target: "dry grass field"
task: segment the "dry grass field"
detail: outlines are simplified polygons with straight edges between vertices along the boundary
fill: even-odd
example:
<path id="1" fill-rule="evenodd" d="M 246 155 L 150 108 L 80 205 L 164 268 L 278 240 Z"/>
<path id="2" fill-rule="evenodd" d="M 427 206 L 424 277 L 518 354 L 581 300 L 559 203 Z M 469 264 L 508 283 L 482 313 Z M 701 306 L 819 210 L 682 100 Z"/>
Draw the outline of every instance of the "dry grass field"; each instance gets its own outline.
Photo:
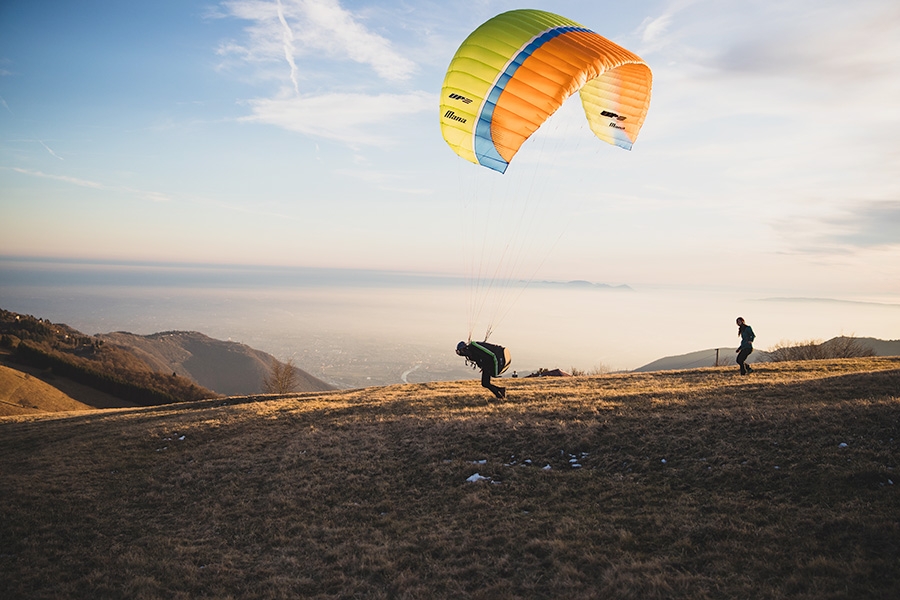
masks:
<path id="1" fill-rule="evenodd" d="M 507 380 L 509 399 L 491 402 L 475 380 L 283 396 L 232 398 L 157 407 L 0 418 L 0 594 L 5 598 L 489 598 L 771 598 L 900 598 L 900 357 L 760 364 L 751 376 L 739 377 L 734 367 L 590 377 Z"/>

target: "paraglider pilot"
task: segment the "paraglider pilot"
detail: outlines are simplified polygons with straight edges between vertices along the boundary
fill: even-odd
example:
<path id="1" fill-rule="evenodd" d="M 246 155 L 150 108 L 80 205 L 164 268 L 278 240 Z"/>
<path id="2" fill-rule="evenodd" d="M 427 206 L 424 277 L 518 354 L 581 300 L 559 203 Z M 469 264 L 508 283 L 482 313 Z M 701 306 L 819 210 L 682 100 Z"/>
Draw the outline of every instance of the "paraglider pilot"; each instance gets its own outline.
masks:
<path id="1" fill-rule="evenodd" d="M 755 335 L 750 325 L 746 323 L 743 317 L 739 317 L 735 320 L 738 327 L 738 334 L 741 338 L 740 347 L 736 350 L 737 354 L 736 361 L 739 365 L 741 375 L 745 375 L 753 372 L 750 364 L 745 362 L 748 357 L 753 351 L 752 343 L 755 339 Z"/>
<path id="2" fill-rule="evenodd" d="M 466 358 L 466 364 L 470 364 L 481 369 L 482 373 L 481 385 L 492 392 L 499 399 L 506 398 L 506 388 L 491 384 L 491 378 L 500 376 L 511 364 L 509 352 L 503 347 L 485 342 L 467 342 L 459 341 L 456 350 L 457 355 Z"/>

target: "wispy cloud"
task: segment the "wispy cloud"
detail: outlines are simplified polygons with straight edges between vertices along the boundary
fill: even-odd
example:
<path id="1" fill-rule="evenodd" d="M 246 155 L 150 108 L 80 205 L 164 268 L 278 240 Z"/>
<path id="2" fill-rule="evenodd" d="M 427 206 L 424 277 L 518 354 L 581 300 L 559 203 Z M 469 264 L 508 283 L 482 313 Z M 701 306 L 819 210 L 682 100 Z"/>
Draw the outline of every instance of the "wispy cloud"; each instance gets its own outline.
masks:
<path id="1" fill-rule="evenodd" d="M 654 69 L 654 100 L 646 134 L 660 133 L 671 138 L 689 134 L 694 140 L 693 149 L 702 148 L 704 140 L 721 144 L 726 126 L 729 143 L 720 150 L 719 158 L 742 166 L 768 158 L 777 168 L 797 174 L 810 172 L 810 180 L 838 177 L 834 165 L 860 162 L 860 156 L 875 157 L 860 167 L 868 180 L 886 178 L 885 162 L 896 161 L 896 139 L 900 132 L 900 25 L 900 5 L 869 0 L 851 4 L 834 0 L 793 0 L 789 2 L 749 2 L 734 0 L 676 0 L 663 7 L 659 15 L 646 21 L 644 39 L 648 47 L 642 55 Z"/>
<path id="2" fill-rule="evenodd" d="M 337 58 L 342 58 L 369 65 L 383 78 L 390 80 L 404 80 L 411 76 L 415 69 L 415 63 L 395 50 L 389 40 L 367 29 L 352 13 L 341 7 L 337 0 L 302 0 L 297 2 L 308 25 L 301 38 L 311 49 L 324 51 Z"/>
<path id="3" fill-rule="evenodd" d="M 834 0 L 793 0 L 781 2 L 747 2 L 743 0 L 673 0 L 663 7 L 659 15 L 646 18 L 640 30 L 642 42 L 657 54 L 656 59 L 689 63 L 728 76 L 786 76 L 821 82 L 855 81 L 867 77 L 880 78 L 895 65 L 900 53 L 900 5 L 879 0 L 860 0 L 852 4 Z"/>
<path id="4" fill-rule="evenodd" d="M 356 146 L 387 144 L 387 135 L 376 132 L 378 124 L 383 125 L 398 117 L 430 109 L 434 103 L 433 97 L 419 92 L 386 94 L 379 89 L 366 93 L 367 82 L 359 79 L 341 80 L 333 76 L 337 68 L 349 65 L 366 67 L 379 79 L 397 82 L 408 79 L 416 70 L 416 64 L 393 47 L 390 40 L 366 27 L 364 17 L 345 8 L 336 0 L 277 0 L 273 3 L 260 0 L 232 0 L 221 4 L 227 15 L 246 21 L 243 37 L 222 45 L 218 52 L 258 70 L 264 78 L 271 75 L 270 65 L 287 62 L 289 68 L 282 71 L 286 83 L 289 78 L 292 94 L 283 89 L 275 95 L 246 101 L 253 111 L 243 121 L 269 124 L 302 134 L 335 140 Z M 302 81 L 316 79 L 319 91 L 301 93 Z"/>
<path id="5" fill-rule="evenodd" d="M 642 56 L 667 47 L 671 47 L 681 36 L 680 28 L 676 22 L 679 14 L 684 12 L 693 5 L 704 0 L 672 0 L 662 8 L 661 14 L 649 16 L 643 20 L 636 32 L 641 46 L 638 51 Z"/>
<path id="6" fill-rule="evenodd" d="M 774 19 L 770 25 L 753 36 L 734 39 L 710 64 L 722 72 L 739 75 L 787 77 L 844 88 L 869 81 L 882 81 L 885 75 L 895 68 L 900 56 L 900 5 L 867 6 L 863 11 L 854 5 L 849 11 L 845 6 L 832 5 L 816 6 L 817 10 L 811 10 L 800 19 Z"/>
<path id="7" fill-rule="evenodd" d="M 310 70 L 318 68 L 323 58 L 339 61 L 349 61 L 370 67 L 381 78 L 394 81 L 407 80 L 416 70 L 416 64 L 394 48 L 390 40 L 368 29 L 359 17 L 345 8 L 336 0 L 279 0 L 275 3 L 258 0 L 234 0 L 223 3 L 226 14 L 247 22 L 244 39 L 227 41 L 219 49 L 220 54 L 234 56 L 249 62 L 261 62 L 287 59 L 291 75 L 297 75 L 296 60 L 315 59 L 305 66 Z"/>
<path id="8" fill-rule="evenodd" d="M 50 174 L 35 170 L 15 167 L 0 167 L 27 176 L 57 181 L 80 187 L 123 193 L 143 199 L 155 202 L 167 202 L 171 200 L 169 196 L 165 194 L 153 191 L 141 190 L 124 186 L 109 185 L 94 181 L 63 175 Z"/>
<path id="9" fill-rule="evenodd" d="M 856 247 L 873 247 L 889 245 L 900 245 L 900 200 L 893 201 L 866 202 L 854 207 L 842 215 L 832 218 L 823 220 L 834 232 L 831 237 L 835 242 Z"/>
<path id="10" fill-rule="evenodd" d="M 788 218 L 782 218 L 773 223 L 774 229 L 780 233 L 794 252 L 813 255 L 848 254 L 867 249 L 890 247 L 900 247 L 900 200 L 850 202 L 840 207 L 834 207 L 825 214 L 814 214 L 794 215 Z"/>
<path id="11" fill-rule="evenodd" d="M 24 175 L 59 181 L 82 187 L 97 189 L 108 189 L 108 187 L 100 183 L 73 177 L 61 175 L 57 175 L 49 174 L 34 170 L 15 167 L 11 167 L 10 170 Z"/>
<path id="12" fill-rule="evenodd" d="M 0 170 L 9 170 L 30 177 L 56 181 L 73 186 L 114 193 L 144 201 L 162 204 L 173 202 L 198 204 L 212 208 L 218 211 L 226 211 L 273 218 L 281 220 L 293 220 L 302 221 L 303 219 L 293 214 L 262 208 L 257 204 L 246 205 L 232 202 L 226 202 L 214 197 L 197 196 L 188 194 L 171 195 L 164 193 L 133 188 L 128 186 L 111 185 L 103 183 L 70 176 L 51 174 L 36 170 L 13 167 L 0 167 Z"/>
<path id="13" fill-rule="evenodd" d="M 249 101 L 254 113 L 241 120 L 270 124 L 292 131 L 339 141 L 352 146 L 389 144 L 389 140 L 384 133 L 386 124 L 394 123 L 400 116 L 432 110 L 437 101 L 433 95 L 420 92 L 407 94 L 382 94 L 376 95 L 341 93 L 274 99 L 258 99 Z"/>
<path id="14" fill-rule="evenodd" d="M 667 13 L 658 17 L 648 18 L 641 24 L 641 37 L 643 42 L 647 43 L 651 43 L 660 38 L 670 25 L 672 16 Z"/>

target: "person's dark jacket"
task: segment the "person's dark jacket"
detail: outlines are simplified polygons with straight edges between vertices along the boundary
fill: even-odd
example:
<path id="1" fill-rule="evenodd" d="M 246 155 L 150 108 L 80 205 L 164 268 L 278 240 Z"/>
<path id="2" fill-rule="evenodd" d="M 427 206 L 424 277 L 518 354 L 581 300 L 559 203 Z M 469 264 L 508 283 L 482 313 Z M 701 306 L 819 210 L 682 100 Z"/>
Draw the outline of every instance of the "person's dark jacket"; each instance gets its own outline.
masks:
<path id="1" fill-rule="evenodd" d="M 745 349 L 747 348 L 752 349 L 752 343 L 755 339 L 755 335 L 750 325 L 741 325 L 740 331 L 741 341 L 740 348 Z"/>

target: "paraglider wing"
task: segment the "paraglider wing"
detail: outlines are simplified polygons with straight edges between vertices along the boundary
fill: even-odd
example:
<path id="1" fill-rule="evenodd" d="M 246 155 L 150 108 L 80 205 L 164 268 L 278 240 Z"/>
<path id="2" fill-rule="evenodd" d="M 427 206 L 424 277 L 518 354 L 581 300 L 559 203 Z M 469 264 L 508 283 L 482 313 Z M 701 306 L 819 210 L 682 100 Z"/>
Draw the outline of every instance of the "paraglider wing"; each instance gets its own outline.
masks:
<path id="1" fill-rule="evenodd" d="M 449 65 L 441 93 L 441 128 L 444 139 L 459 156 L 502 173 L 526 139 L 574 93 L 579 91 L 587 119 L 594 134 L 603 141 L 630 150 L 648 112 L 652 77 L 649 67 L 636 55 L 575 22 L 555 14 L 536 10 L 515 10 L 498 15 L 477 28 L 462 44 Z"/>

